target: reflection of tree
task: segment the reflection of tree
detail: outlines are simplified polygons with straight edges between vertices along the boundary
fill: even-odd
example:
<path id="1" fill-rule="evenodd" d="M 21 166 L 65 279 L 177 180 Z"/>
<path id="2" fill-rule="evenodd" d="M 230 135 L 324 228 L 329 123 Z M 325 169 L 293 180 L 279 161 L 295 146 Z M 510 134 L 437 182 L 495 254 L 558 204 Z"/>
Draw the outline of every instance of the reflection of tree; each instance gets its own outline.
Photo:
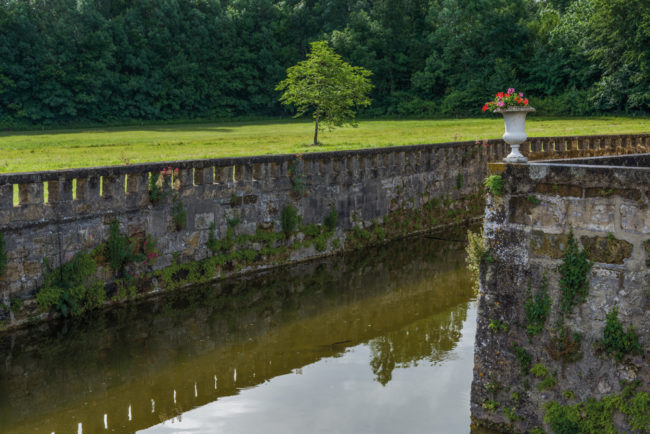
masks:
<path id="1" fill-rule="evenodd" d="M 370 342 L 370 345 L 373 356 L 370 364 L 373 372 L 376 376 L 376 380 L 383 385 L 386 385 L 392 378 L 392 372 L 395 367 L 395 355 L 393 351 L 392 344 L 388 336 L 383 336 Z"/>
<path id="2" fill-rule="evenodd" d="M 455 346 L 461 336 L 462 325 L 467 315 L 468 303 L 463 303 L 439 313 L 411 324 L 401 329 L 372 340 L 370 344 L 372 355 L 370 365 L 375 376 L 375 380 L 385 386 L 392 378 L 392 371 L 396 368 L 403 368 L 411 366 L 417 366 L 418 361 L 425 360 L 435 364 L 445 359 L 447 355 Z"/>

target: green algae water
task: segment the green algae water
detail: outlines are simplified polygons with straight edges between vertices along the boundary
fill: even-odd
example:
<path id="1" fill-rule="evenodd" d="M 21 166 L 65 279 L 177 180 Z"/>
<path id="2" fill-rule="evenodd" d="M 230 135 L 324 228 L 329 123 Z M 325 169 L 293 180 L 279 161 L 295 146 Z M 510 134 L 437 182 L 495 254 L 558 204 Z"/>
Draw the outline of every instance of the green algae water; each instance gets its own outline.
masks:
<path id="1" fill-rule="evenodd" d="M 469 398 L 472 374 L 476 308 L 471 279 L 464 265 L 464 242 L 439 240 L 443 238 L 459 239 L 460 234 L 438 234 L 404 240 L 365 250 L 298 265 L 268 273 L 177 292 L 69 322 L 52 323 L 0 337 L 0 433 L 98 433 L 109 432 L 190 433 L 466 433 L 470 431 Z"/>

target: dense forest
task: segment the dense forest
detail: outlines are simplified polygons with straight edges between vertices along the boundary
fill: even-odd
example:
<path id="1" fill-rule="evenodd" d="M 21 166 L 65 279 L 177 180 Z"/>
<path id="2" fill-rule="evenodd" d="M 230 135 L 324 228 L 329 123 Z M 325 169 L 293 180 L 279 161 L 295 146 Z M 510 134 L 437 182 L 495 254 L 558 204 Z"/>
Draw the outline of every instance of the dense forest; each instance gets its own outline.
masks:
<path id="1" fill-rule="evenodd" d="M 240 116 L 271 116 L 288 114 L 278 101 L 277 83 L 285 77 L 286 68 L 303 59 L 311 41 L 326 40 L 348 62 L 372 70 L 373 103 L 364 116 L 472 116 L 481 113 L 481 105 L 495 92 L 511 86 L 524 91 L 541 113 L 557 115 L 585 115 L 603 113 L 645 114 L 650 110 L 650 0 L 0 0 L 0 128 L 65 125 L 139 120 L 212 119 Z"/>

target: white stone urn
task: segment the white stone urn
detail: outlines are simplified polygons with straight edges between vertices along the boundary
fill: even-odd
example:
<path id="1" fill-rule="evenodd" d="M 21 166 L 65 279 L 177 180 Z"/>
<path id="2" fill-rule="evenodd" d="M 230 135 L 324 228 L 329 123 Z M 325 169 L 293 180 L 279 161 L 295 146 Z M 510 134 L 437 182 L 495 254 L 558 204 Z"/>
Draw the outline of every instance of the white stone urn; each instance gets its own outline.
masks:
<path id="1" fill-rule="evenodd" d="M 526 157 L 521 154 L 519 147 L 527 138 L 525 131 L 525 123 L 526 115 L 530 112 L 534 112 L 535 108 L 528 106 L 515 106 L 517 107 L 498 108 L 493 112 L 503 114 L 505 125 L 505 132 L 502 139 L 511 146 L 511 153 L 502 161 L 510 163 L 524 163 L 528 161 Z"/>

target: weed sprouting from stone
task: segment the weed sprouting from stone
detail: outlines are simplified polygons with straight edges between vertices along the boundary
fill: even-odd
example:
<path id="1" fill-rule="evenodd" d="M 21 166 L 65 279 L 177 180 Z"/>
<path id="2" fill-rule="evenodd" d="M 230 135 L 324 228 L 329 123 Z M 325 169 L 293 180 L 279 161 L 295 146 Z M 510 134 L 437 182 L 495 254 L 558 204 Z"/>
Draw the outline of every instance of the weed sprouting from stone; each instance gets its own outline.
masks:
<path id="1" fill-rule="evenodd" d="M 284 233 L 288 237 L 295 231 L 299 224 L 301 219 L 297 212 L 296 208 L 291 205 L 287 205 L 282 209 L 281 216 L 281 226 Z"/>
<path id="2" fill-rule="evenodd" d="M 528 295 L 524 306 L 527 322 L 527 334 L 532 337 L 540 333 L 542 330 L 551 308 L 551 300 L 547 292 L 548 280 L 544 274 L 542 277 L 539 291 L 533 296 L 529 281 L 528 290 Z"/>
<path id="3" fill-rule="evenodd" d="M 564 252 L 563 261 L 559 268 L 561 274 L 560 285 L 561 292 L 560 307 L 564 314 L 569 314 L 575 305 L 584 302 L 588 294 L 589 288 L 588 274 L 593 263 L 587 259 L 587 253 L 579 248 L 571 228 L 569 235 L 566 248 Z"/>
<path id="4" fill-rule="evenodd" d="M 504 181 L 500 175 L 494 174 L 487 177 L 484 182 L 485 186 L 492 195 L 500 197 L 503 195 Z"/>
<path id="5" fill-rule="evenodd" d="M 642 353 L 642 349 L 635 331 L 631 326 L 626 332 L 618 319 L 618 309 L 615 305 L 606 316 L 606 325 L 603 332 L 603 339 L 597 344 L 597 348 L 614 357 L 619 362 L 625 355 L 633 353 Z"/>
<path id="6" fill-rule="evenodd" d="M 526 375 L 529 373 L 531 365 L 531 357 L 526 350 L 522 347 L 514 345 L 512 348 L 512 350 L 516 357 L 518 361 L 522 375 Z"/>

